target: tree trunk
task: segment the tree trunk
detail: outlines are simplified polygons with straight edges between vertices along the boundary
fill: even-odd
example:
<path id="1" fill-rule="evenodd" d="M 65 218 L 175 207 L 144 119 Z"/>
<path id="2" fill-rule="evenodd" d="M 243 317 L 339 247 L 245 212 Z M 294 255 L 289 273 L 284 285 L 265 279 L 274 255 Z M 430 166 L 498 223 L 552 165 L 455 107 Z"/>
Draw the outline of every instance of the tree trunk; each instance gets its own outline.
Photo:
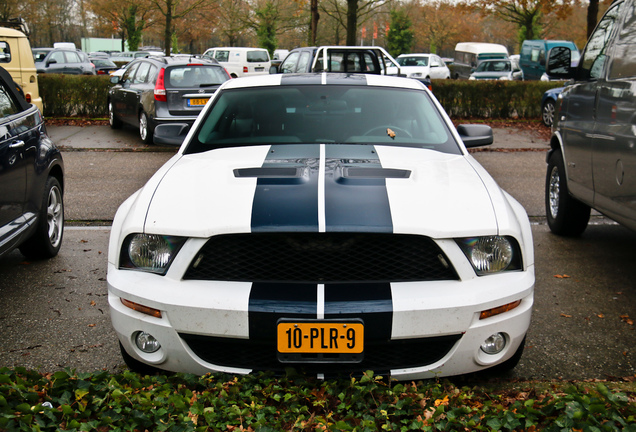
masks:
<path id="1" fill-rule="evenodd" d="M 358 1 L 359 0 L 347 0 L 347 28 L 346 45 L 352 46 L 356 45 L 357 27 Z"/>
<path id="2" fill-rule="evenodd" d="M 165 55 L 169 57 L 171 50 L 171 45 L 172 37 L 171 37 L 173 9 L 173 0 L 167 0 L 166 5 L 166 19 L 164 37 Z"/>
<path id="3" fill-rule="evenodd" d="M 597 23 L 597 19 L 599 6 L 599 0 L 590 0 L 587 12 L 587 34 L 588 40 L 591 35 Z"/>
<path id="4" fill-rule="evenodd" d="M 315 46 L 317 38 L 317 30 L 319 18 L 318 5 L 318 0 L 311 0 L 310 5 L 311 20 L 310 27 L 311 39 L 310 44 Z"/>

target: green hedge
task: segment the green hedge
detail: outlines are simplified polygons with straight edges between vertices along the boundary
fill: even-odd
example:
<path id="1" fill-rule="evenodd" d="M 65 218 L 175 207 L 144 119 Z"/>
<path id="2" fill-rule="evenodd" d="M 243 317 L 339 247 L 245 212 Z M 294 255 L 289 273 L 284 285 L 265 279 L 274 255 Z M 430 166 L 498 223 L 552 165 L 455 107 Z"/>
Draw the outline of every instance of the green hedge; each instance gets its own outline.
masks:
<path id="1" fill-rule="evenodd" d="M 43 99 L 44 117 L 68 117 L 73 116 L 94 118 L 107 116 L 107 94 L 111 85 L 108 76 L 102 75 L 89 76 L 54 74 L 39 74 L 38 78 L 40 95 Z"/>
<path id="2" fill-rule="evenodd" d="M 541 114 L 540 100 L 543 94 L 548 89 L 561 86 L 562 82 L 509 81 L 434 80 L 432 84 L 434 93 L 449 115 L 455 118 L 507 119 L 514 118 L 532 119 L 539 118 Z M 107 76 L 83 76 L 51 74 L 47 75 L 39 75 L 39 87 L 44 106 L 44 117 L 67 117 L 71 116 L 90 117 L 107 117 L 107 93 L 111 85 Z"/>
<path id="3" fill-rule="evenodd" d="M 180 374 L 165 376 L 142 376 L 128 371 L 115 375 L 104 372 L 77 374 L 69 371 L 41 374 L 19 367 L 14 369 L 0 368 L 0 431 L 191 431 L 195 432 L 238 431 L 266 432 L 281 431 L 533 431 L 551 432 L 564 431 L 636 431 L 636 409 L 633 383 L 516 383 L 503 389 L 481 384 L 457 386 L 449 382 L 427 381 L 415 383 L 390 383 L 369 372 L 359 379 L 318 381 L 300 376 L 274 377 L 265 373 L 239 377 L 224 375 L 199 376 Z"/>

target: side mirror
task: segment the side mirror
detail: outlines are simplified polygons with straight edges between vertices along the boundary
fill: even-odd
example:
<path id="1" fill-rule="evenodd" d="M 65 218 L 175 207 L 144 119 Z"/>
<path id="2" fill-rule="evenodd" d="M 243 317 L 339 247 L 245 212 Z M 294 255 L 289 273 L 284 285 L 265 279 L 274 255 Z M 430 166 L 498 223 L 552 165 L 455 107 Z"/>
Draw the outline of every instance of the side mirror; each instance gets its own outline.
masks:
<path id="1" fill-rule="evenodd" d="M 47 66 L 50 66 L 52 64 L 57 64 L 57 61 L 54 59 L 52 59 L 46 62 Z"/>
<path id="2" fill-rule="evenodd" d="M 190 125 L 183 123 L 175 123 L 171 124 L 161 124 L 157 126 L 154 131 L 153 142 L 158 145 L 170 145 L 179 146 L 182 144 L 190 129 Z"/>
<path id="3" fill-rule="evenodd" d="M 571 66 L 571 49 L 567 47 L 553 47 L 548 53 L 546 65 L 546 73 L 549 77 L 566 80 L 573 77 L 573 70 Z"/>
<path id="4" fill-rule="evenodd" d="M 466 124 L 457 126 L 457 130 L 462 140 L 467 148 L 477 147 L 492 144 L 494 141 L 492 128 L 490 126 L 477 124 Z"/>
<path id="5" fill-rule="evenodd" d="M 112 84 L 119 84 L 121 81 L 121 76 L 111 76 L 110 79 L 109 79 Z"/>

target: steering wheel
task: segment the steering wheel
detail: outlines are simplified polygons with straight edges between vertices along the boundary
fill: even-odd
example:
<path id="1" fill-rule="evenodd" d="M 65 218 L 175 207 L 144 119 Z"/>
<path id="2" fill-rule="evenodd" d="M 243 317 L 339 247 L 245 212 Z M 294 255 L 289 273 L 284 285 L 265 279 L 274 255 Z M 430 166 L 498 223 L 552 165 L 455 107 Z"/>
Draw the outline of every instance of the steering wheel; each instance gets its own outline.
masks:
<path id="1" fill-rule="evenodd" d="M 377 126 L 369 130 L 362 135 L 365 136 L 369 136 L 371 135 L 380 136 L 384 134 L 390 136 L 387 130 L 390 129 L 397 135 L 405 135 L 410 138 L 412 138 L 412 134 L 408 131 L 402 128 L 394 126 L 386 125 Z"/>

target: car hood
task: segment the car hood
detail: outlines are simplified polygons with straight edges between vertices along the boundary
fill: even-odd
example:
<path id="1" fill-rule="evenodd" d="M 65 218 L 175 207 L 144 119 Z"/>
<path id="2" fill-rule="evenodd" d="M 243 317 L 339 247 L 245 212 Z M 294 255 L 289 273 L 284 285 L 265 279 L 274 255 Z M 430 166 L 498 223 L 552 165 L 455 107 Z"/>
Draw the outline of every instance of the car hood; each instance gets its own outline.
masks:
<path id="1" fill-rule="evenodd" d="M 499 187 L 471 156 L 446 154 L 430 150 L 398 147 L 358 145 L 280 145 L 226 148 L 192 155 L 177 155 L 156 174 L 136 197 L 136 210 L 128 213 L 129 218 L 145 218 L 126 224 L 141 227 L 148 233 L 169 234 L 203 238 L 218 234 L 229 233 L 290 231 L 343 231 L 411 233 L 441 238 L 460 235 L 488 235 L 498 233 L 497 211 L 505 200 Z"/>

